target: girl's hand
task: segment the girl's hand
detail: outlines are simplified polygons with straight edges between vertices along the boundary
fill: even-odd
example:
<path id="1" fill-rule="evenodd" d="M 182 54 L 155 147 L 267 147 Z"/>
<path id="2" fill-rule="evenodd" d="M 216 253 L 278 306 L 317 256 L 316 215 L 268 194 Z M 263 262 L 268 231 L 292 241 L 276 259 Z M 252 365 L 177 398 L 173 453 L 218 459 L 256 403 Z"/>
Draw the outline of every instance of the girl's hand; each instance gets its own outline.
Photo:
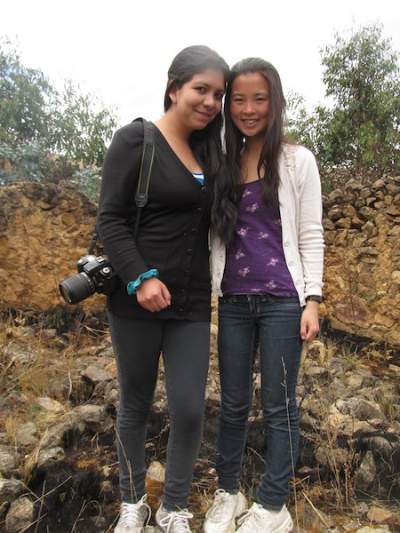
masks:
<path id="1" fill-rule="evenodd" d="M 314 340 L 319 331 L 319 306 L 318 302 L 312 301 L 306 302 L 306 306 L 302 314 L 301 321 L 300 335 L 303 341 L 310 342 Z"/>
<path id="2" fill-rule="evenodd" d="M 159 311 L 167 307 L 171 304 L 171 295 L 166 285 L 156 278 L 151 278 L 142 282 L 136 293 L 138 303 L 145 309 L 152 312 Z"/>

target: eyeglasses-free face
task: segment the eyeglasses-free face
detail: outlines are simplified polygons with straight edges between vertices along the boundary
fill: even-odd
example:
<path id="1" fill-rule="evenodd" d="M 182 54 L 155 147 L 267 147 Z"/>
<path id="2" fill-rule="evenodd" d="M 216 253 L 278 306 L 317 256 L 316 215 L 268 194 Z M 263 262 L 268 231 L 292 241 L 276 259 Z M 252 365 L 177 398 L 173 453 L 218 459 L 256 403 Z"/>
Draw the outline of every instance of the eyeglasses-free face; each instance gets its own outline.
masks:
<path id="1" fill-rule="evenodd" d="M 255 72 L 238 75 L 234 80 L 232 84 L 230 107 L 231 116 L 234 123 L 244 136 L 250 137 L 262 135 L 267 127 L 268 122 L 269 104 L 269 87 L 268 83 L 262 74 Z"/>
<path id="2" fill-rule="evenodd" d="M 178 115 L 183 124 L 190 130 L 197 130 L 205 128 L 217 115 L 221 110 L 223 97 L 225 89 L 225 83 L 223 73 L 217 70 L 211 69 L 207 69 L 195 75 L 180 87 L 173 87 L 169 94 L 174 110 Z"/>

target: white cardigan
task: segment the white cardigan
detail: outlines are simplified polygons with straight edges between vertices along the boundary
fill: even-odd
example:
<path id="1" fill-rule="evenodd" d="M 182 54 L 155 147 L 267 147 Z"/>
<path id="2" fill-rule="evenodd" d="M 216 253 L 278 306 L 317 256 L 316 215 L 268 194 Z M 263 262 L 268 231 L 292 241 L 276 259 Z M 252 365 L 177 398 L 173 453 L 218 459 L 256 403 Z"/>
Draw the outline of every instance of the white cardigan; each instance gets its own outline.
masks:
<path id="1" fill-rule="evenodd" d="M 312 153 L 303 146 L 284 144 L 279 162 L 280 183 L 278 191 L 282 229 L 283 251 L 288 268 L 299 296 L 300 304 L 305 306 L 305 298 L 310 295 L 322 295 L 323 256 L 324 246 L 322 222 L 322 204 L 320 178 L 316 162 Z M 224 272 L 226 257 L 226 251 L 225 247 L 219 238 L 213 234 L 211 238 L 211 266 L 213 290 L 218 296 L 222 296 L 221 285 Z"/>

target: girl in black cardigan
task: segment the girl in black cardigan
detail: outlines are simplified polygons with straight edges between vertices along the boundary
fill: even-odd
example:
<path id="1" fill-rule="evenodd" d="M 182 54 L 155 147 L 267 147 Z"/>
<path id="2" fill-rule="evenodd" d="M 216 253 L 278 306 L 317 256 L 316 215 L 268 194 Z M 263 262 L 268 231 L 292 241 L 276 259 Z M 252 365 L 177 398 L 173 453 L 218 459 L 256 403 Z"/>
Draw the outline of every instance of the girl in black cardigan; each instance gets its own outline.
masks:
<path id="1" fill-rule="evenodd" d="M 145 492 L 145 443 L 146 423 L 156 382 L 160 354 L 163 354 L 168 402 L 171 422 L 167 453 L 166 481 L 163 503 L 155 516 L 159 528 L 170 533 L 190 533 L 189 520 L 192 516 L 186 508 L 194 463 L 200 445 L 209 354 L 210 291 L 208 239 L 212 185 L 221 171 L 221 108 L 228 68 L 224 60 L 206 46 L 190 46 L 175 57 L 169 70 L 164 102 L 165 114 L 154 126 L 155 157 L 149 188 L 149 200 L 143 212 L 136 242 L 132 235 L 137 209 L 134 202 L 143 144 L 143 125 L 138 121 L 121 128 L 115 135 L 105 159 L 98 219 L 98 227 L 107 255 L 123 283 L 108 301 L 110 326 L 117 363 L 120 388 L 120 401 L 117 423 L 117 438 L 120 468 L 121 512 L 115 533 L 142 533 L 150 515 Z"/>

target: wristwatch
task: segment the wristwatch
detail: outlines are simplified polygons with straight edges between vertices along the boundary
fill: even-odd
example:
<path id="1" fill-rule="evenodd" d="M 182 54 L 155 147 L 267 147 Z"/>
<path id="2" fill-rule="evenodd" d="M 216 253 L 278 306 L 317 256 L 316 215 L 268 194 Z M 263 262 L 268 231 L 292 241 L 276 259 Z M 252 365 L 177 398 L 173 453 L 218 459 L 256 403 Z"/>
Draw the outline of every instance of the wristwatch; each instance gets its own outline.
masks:
<path id="1" fill-rule="evenodd" d="M 310 295 L 305 298 L 306 302 L 311 301 L 313 301 L 319 303 L 319 304 L 322 303 L 322 297 L 318 295 Z"/>

